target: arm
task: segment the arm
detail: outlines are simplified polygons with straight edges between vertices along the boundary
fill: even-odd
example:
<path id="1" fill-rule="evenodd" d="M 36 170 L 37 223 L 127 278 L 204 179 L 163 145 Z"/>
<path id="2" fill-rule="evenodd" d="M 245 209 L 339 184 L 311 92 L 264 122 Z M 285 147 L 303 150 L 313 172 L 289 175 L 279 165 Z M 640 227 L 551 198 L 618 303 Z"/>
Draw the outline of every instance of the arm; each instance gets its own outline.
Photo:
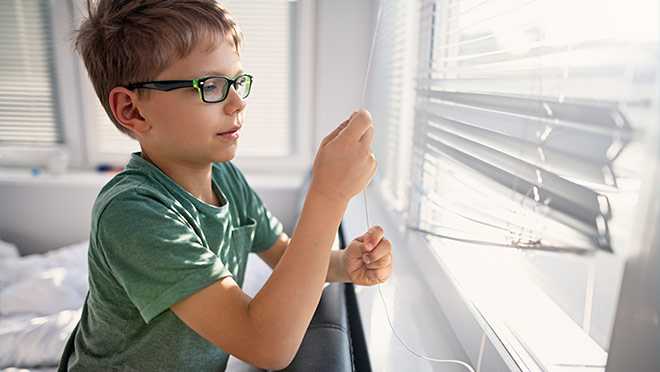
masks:
<path id="1" fill-rule="evenodd" d="M 227 352 L 253 365 L 269 369 L 281 369 L 290 363 L 297 351 L 320 298 L 330 261 L 331 246 L 348 201 L 366 186 L 375 173 L 376 165 L 370 146 L 373 135 L 370 115 L 363 111 L 346 121 L 322 141 L 315 160 L 312 180 L 297 227 L 287 247 L 282 237 L 274 246 L 283 251 L 278 263 L 268 281 L 253 299 L 244 293 L 231 277 L 226 277 L 210 285 L 172 306 L 171 310 L 185 323 L 199 334 Z"/>
<path id="2" fill-rule="evenodd" d="M 326 277 L 326 282 L 350 282 L 362 285 L 372 285 L 378 282 L 385 282 L 392 272 L 392 264 L 393 260 L 391 243 L 385 238 L 383 229 L 376 225 L 365 234 L 353 240 L 345 249 L 331 251 L 329 265 Z M 290 239 L 284 232 L 278 241 L 269 249 L 257 255 L 274 269 L 288 246 Z"/>

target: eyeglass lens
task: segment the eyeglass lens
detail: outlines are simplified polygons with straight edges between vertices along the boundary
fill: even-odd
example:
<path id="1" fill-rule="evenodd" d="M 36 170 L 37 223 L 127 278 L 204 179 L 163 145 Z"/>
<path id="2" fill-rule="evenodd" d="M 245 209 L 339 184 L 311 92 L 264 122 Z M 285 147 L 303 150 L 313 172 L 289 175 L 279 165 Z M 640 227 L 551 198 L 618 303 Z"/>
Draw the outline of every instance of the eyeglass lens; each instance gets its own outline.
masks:
<path id="1" fill-rule="evenodd" d="M 215 102 L 224 100 L 229 90 L 229 84 L 228 80 L 221 78 L 210 78 L 205 80 L 202 87 L 202 91 L 205 101 Z M 242 98 L 246 98 L 250 91 L 251 82 L 248 76 L 241 76 L 236 81 L 234 85 L 237 92 Z"/>

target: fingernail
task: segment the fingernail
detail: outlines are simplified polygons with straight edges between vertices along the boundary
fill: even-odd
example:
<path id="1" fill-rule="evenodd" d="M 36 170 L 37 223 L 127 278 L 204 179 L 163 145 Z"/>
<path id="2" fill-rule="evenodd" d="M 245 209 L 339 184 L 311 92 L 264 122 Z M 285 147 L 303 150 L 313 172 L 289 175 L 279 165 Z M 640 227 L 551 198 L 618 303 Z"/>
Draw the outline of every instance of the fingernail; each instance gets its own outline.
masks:
<path id="1" fill-rule="evenodd" d="M 370 264 L 371 262 L 371 261 L 367 255 L 363 255 L 362 257 L 363 261 L 367 264 Z"/>
<path id="2" fill-rule="evenodd" d="M 365 250 L 370 251 L 372 250 L 373 246 L 371 242 L 367 242 L 366 244 L 365 242 Z"/>

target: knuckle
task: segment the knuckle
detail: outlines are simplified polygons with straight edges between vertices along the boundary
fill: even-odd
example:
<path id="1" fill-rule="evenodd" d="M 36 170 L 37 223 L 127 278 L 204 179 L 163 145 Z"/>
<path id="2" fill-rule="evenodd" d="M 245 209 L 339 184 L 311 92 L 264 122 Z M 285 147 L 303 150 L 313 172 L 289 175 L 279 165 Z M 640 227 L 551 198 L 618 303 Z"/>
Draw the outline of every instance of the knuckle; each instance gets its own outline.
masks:
<path id="1" fill-rule="evenodd" d="M 357 153 L 360 158 L 366 158 L 370 156 L 371 150 L 369 146 L 359 146 Z"/>

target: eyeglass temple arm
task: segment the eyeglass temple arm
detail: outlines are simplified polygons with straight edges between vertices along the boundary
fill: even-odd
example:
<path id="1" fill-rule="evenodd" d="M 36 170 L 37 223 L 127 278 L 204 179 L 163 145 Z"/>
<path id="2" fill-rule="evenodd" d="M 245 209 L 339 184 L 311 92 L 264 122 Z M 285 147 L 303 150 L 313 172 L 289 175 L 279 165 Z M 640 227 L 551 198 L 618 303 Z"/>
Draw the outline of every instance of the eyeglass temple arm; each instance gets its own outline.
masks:
<path id="1" fill-rule="evenodd" d="M 137 88 L 143 88 L 154 89 L 164 91 L 168 91 L 176 89 L 190 87 L 194 87 L 193 81 L 177 80 L 171 80 L 173 81 L 168 81 L 150 82 L 131 84 L 126 87 L 130 90 Z"/>

